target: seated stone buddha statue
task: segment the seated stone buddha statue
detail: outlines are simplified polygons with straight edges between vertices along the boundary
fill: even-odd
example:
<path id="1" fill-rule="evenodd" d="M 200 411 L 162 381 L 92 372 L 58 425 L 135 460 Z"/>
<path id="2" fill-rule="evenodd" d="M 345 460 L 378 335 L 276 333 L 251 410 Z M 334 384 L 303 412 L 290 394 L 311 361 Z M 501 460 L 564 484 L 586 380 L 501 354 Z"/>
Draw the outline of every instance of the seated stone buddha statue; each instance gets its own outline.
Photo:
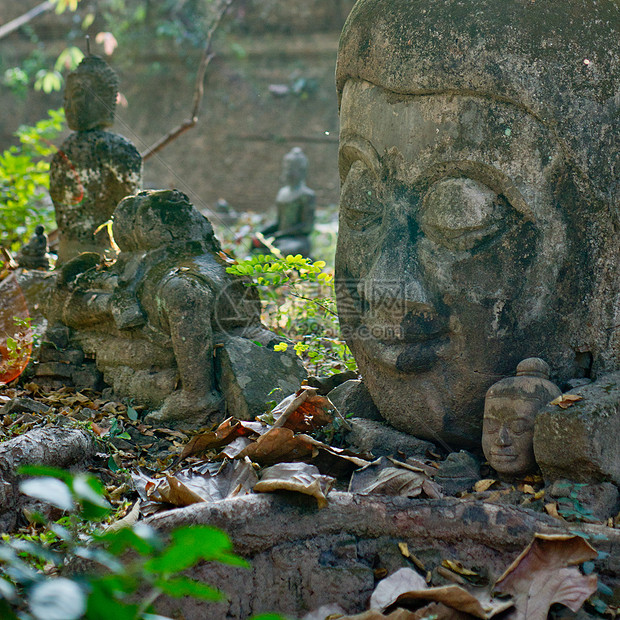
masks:
<path id="1" fill-rule="evenodd" d="M 58 260 L 62 263 L 82 252 L 97 252 L 101 254 L 112 247 L 108 231 L 104 228 L 98 230 L 111 216 L 119 201 L 125 197 L 136 193 L 141 188 L 142 160 L 135 146 L 127 139 L 106 129 L 113 124 L 118 90 L 118 78 L 106 62 L 98 56 L 90 55 L 84 58 L 77 68 L 67 76 L 64 105 L 67 124 L 74 132 L 63 143 L 50 163 L 50 194 L 54 205 L 59 234 Z"/>

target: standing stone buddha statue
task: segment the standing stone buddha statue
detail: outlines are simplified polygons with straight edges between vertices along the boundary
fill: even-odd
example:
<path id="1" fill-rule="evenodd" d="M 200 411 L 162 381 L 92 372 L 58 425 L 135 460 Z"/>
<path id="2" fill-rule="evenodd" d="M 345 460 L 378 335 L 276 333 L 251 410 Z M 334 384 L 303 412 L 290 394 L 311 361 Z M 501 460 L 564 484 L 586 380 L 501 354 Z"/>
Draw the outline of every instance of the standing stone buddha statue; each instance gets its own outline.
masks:
<path id="1" fill-rule="evenodd" d="M 107 229 L 94 232 L 110 218 L 118 202 L 126 196 L 136 194 L 141 187 L 142 160 L 135 146 L 125 137 L 105 130 L 113 124 L 118 88 L 118 79 L 115 73 L 102 58 L 89 54 L 67 78 L 64 107 L 68 126 L 74 131 L 61 146 L 52 160 L 50 170 L 50 193 L 54 206 L 59 232 L 59 262 L 64 262 L 82 252 L 91 251 L 101 253 L 112 247 Z"/>

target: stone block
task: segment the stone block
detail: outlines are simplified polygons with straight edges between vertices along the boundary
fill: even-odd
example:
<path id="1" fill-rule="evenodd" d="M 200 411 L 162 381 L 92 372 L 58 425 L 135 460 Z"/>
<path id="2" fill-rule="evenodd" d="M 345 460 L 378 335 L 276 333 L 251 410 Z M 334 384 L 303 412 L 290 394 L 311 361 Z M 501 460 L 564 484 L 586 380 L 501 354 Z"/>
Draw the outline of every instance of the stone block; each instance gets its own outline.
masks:
<path id="1" fill-rule="evenodd" d="M 564 409 L 557 405 L 548 405 L 540 411 L 535 424 L 534 441 L 534 449 L 536 460 L 547 483 L 560 479 L 566 479 L 578 482 L 602 482 L 609 481 L 620 486 L 620 372 L 614 372 L 600 377 L 594 382 L 576 389 L 570 393 L 581 396 L 581 400 L 574 402 Z"/>
<path id="2" fill-rule="evenodd" d="M 456 495 L 460 492 L 469 491 L 480 478 L 480 462 L 475 456 L 464 450 L 450 454 L 439 464 L 439 468 L 433 479 L 441 486 L 444 493 L 451 495 Z"/>
<path id="3" fill-rule="evenodd" d="M 290 349 L 286 351 L 275 351 L 270 346 L 259 346 L 250 340 L 236 336 L 226 336 L 216 351 L 216 374 L 218 386 L 225 398 L 227 405 L 227 413 L 240 419 L 248 420 L 264 412 L 269 401 L 279 401 L 298 390 L 307 374 L 298 356 Z"/>
<path id="4" fill-rule="evenodd" d="M 71 380 L 72 372 L 76 369 L 71 364 L 60 362 L 46 362 L 38 365 L 36 371 L 36 377 L 50 377 Z"/>
<path id="5" fill-rule="evenodd" d="M 39 356 L 39 363 L 56 362 L 60 362 L 72 364 L 81 364 L 84 359 L 84 353 L 78 349 L 59 349 L 49 343 L 43 343 L 40 349 Z"/>
<path id="6" fill-rule="evenodd" d="M 382 422 L 360 418 L 352 418 L 348 420 L 352 429 L 347 435 L 347 441 L 357 450 L 361 452 L 369 452 L 376 456 L 392 456 L 396 458 L 406 458 L 410 456 L 424 457 L 428 450 L 434 450 L 435 446 L 431 443 L 395 429 Z"/>
<path id="7" fill-rule="evenodd" d="M 357 418 L 379 421 L 383 420 L 366 387 L 361 380 L 351 379 L 336 387 L 328 393 L 329 399 L 337 408 L 341 414 L 345 417 L 350 414 Z"/>
<path id="8" fill-rule="evenodd" d="M 104 385 L 102 373 L 97 369 L 94 363 L 84 364 L 74 369 L 71 374 L 72 381 L 77 389 L 90 389 L 100 391 Z"/>

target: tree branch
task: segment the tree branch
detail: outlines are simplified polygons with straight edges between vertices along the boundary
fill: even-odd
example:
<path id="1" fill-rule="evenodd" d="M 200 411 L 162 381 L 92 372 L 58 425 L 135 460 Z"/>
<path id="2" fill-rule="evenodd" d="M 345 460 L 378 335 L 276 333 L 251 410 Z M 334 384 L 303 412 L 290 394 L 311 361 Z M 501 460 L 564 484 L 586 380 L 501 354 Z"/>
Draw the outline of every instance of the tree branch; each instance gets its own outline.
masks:
<path id="1" fill-rule="evenodd" d="M 50 1 L 48 0 L 40 4 L 24 14 L 14 19 L 0 27 L 0 40 L 27 23 L 39 15 L 49 10 L 55 5 Z"/>
<path id="2" fill-rule="evenodd" d="M 143 161 L 145 161 L 168 145 L 186 131 L 195 126 L 198 120 L 198 113 L 204 93 L 204 80 L 207 67 L 215 54 L 211 51 L 212 39 L 214 34 L 227 10 L 235 0 L 223 0 L 207 34 L 205 46 L 201 60 L 197 71 L 191 115 L 187 119 L 156 142 L 141 154 Z"/>

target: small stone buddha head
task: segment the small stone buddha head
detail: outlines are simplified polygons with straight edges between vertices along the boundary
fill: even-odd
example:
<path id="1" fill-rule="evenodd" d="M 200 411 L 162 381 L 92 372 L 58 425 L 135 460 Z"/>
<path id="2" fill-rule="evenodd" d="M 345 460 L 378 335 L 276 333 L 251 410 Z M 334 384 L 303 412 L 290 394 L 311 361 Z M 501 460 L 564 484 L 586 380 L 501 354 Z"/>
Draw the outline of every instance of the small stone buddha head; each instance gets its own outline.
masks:
<path id="1" fill-rule="evenodd" d="M 68 75 L 65 89 L 64 106 L 68 127 L 75 131 L 85 131 L 104 128 L 113 125 L 119 82 L 116 74 L 100 56 L 90 55 L 84 58 L 75 70 Z"/>
<path id="2" fill-rule="evenodd" d="M 516 477 L 535 471 L 536 467 L 533 447 L 534 425 L 536 416 L 541 408 L 561 394 L 559 388 L 549 380 L 550 369 L 547 363 L 539 358 L 528 358 L 519 363 L 516 370 L 516 377 L 505 378 L 491 386 L 486 394 L 484 410 L 482 445 L 485 456 L 492 467 L 503 477 Z"/>

